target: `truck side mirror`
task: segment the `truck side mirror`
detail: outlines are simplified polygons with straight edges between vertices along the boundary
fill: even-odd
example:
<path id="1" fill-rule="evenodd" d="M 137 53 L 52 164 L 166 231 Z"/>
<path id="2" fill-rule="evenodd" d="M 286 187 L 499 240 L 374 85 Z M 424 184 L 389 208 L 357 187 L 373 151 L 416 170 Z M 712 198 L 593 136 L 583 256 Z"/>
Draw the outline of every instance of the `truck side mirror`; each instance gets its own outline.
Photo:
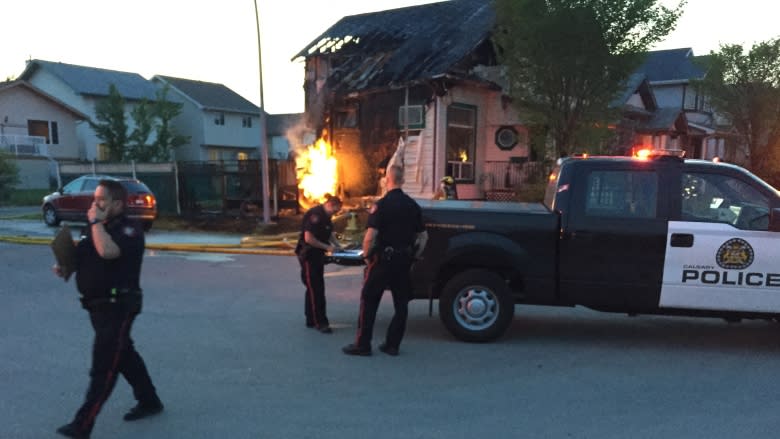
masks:
<path id="1" fill-rule="evenodd" d="M 769 231 L 780 232 L 780 208 L 771 208 L 769 216 Z"/>

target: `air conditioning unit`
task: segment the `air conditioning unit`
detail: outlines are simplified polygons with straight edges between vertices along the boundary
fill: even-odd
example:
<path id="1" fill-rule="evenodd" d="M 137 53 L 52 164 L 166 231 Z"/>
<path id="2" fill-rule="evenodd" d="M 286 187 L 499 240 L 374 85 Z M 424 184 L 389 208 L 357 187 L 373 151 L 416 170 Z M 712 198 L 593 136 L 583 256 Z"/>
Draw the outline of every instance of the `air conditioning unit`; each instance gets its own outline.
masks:
<path id="1" fill-rule="evenodd" d="M 407 128 L 407 124 L 409 129 L 419 129 L 424 128 L 424 121 L 425 113 L 422 105 L 411 105 L 409 106 L 400 106 L 398 112 L 398 124 L 400 128 Z"/>

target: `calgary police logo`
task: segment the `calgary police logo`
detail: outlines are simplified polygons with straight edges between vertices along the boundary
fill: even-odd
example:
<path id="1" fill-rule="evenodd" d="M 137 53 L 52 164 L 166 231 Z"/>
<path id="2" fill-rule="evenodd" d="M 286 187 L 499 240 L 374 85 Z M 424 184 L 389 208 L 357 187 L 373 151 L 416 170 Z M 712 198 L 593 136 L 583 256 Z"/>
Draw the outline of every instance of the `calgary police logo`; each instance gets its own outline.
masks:
<path id="1" fill-rule="evenodd" d="M 738 238 L 732 238 L 721 245 L 717 252 L 716 257 L 717 264 L 724 269 L 731 269 L 740 270 L 745 269 L 751 265 L 754 259 L 754 251 L 750 244 L 745 240 Z"/>

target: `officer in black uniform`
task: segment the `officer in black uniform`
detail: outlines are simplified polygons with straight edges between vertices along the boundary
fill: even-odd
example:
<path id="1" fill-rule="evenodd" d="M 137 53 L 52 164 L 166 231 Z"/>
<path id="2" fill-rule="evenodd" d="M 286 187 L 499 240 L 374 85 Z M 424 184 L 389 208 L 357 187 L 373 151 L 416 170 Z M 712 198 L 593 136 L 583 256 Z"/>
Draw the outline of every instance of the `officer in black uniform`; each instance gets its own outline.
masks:
<path id="1" fill-rule="evenodd" d="M 81 296 L 82 306 L 88 311 L 95 334 L 89 385 L 84 403 L 77 412 L 72 422 L 61 427 L 56 431 L 65 436 L 75 438 L 88 438 L 94 425 L 96 417 L 115 386 L 118 374 L 122 375 L 132 387 L 134 395 L 138 402 L 123 418 L 127 421 L 136 420 L 162 412 L 163 407 L 143 360 L 134 347 L 130 334 L 134 319 L 141 310 L 142 297 L 139 280 L 145 243 L 142 227 L 138 222 L 128 219 L 124 212 L 127 193 L 121 184 L 113 180 L 101 180 L 94 193 L 94 201 L 87 214 L 89 225 L 77 246 L 76 283 Z M 62 275 L 61 269 L 55 265 L 55 273 Z"/>
<path id="2" fill-rule="evenodd" d="M 380 344 L 379 349 L 389 355 L 398 355 L 399 347 L 405 331 L 408 309 L 408 302 L 411 298 L 410 268 L 414 260 L 420 256 L 426 244 L 427 236 L 422 220 L 421 210 L 418 204 L 402 191 L 403 171 L 401 167 L 391 166 L 388 170 L 386 178 L 388 193 L 371 208 L 363 244 L 363 253 L 366 258 L 366 271 L 361 296 L 359 323 L 355 342 L 346 346 L 342 349 L 345 354 L 367 356 L 372 354 L 371 344 L 373 328 L 378 307 L 385 289 L 389 287 L 392 294 L 395 312 L 387 331 L 384 343 Z"/>
<path id="3" fill-rule="evenodd" d="M 317 329 L 323 333 L 333 333 L 327 317 L 326 308 L 324 277 L 325 254 L 341 248 L 333 232 L 332 216 L 341 210 L 342 202 L 338 197 L 327 195 L 326 202 L 310 209 L 304 214 L 299 239 L 295 251 L 301 267 L 301 279 L 306 288 L 305 295 L 305 310 L 306 326 Z"/>

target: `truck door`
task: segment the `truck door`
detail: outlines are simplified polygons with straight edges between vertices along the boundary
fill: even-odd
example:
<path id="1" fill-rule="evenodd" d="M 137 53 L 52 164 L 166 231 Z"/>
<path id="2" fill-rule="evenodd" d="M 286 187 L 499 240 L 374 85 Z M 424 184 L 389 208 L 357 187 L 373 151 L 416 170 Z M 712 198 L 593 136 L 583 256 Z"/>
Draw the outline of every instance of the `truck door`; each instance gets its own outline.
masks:
<path id="1" fill-rule="evenodd" d="M 590 164 L 575 170 L 569 209 L 563 220 L 560 253 L 560 274 L 561 298 L 572 302 L 607 310 L 640 310 L 657 307 L 661 287 L 668 214 L 667 197 L 663 193 L 665 173 L 658 171 L 663 166 L 652 162 L 628 161 L 624 163 Z"/>
<path id="2" fill-rule="evenodd" d="M 777 195 L 747 174 L 718 172 L 705 170 L 683 170 L 677 182 L 679 203 L 674 209 L 674 220 L 669 224 L 663 282 L 659 305 L 666 308 L 671 308 L 780 313 L 780 234 L 769 230 L 770 209 L 777 206 Z"/>

